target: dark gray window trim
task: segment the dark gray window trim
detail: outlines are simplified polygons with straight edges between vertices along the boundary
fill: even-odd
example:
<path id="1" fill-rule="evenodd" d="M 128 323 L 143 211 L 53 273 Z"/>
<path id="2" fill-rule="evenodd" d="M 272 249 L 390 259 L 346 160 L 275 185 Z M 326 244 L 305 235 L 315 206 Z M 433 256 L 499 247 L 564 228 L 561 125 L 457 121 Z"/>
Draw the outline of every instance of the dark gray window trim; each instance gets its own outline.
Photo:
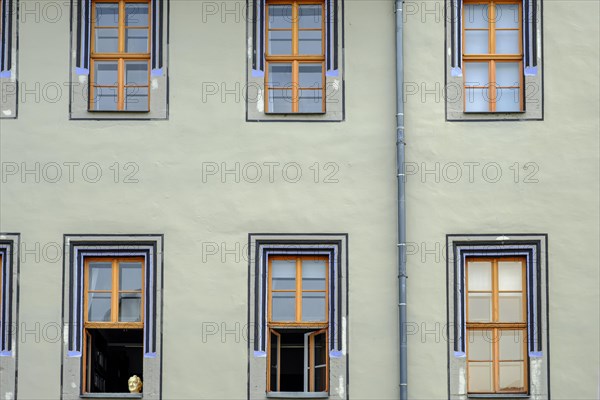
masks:
<path id="1" fill-rule="evenodd" d="M 18 115 L 18 96 L 19 88 L 18 81 L 19 15 L 19 0 L 0 0 L 2 4 L 2 15 L 0 15 L 2 28 L 0 46 L 0 83 L 2 96 L 0 96 L 0 119 L 17 119 Z"/>
<path id="2" fill-rule="evenodd" d="M 6 398 L 17 399 L 18 352 L 19 318 L 18 312 L 19 308 L 19 302 L 20 244 L 20 233 L 0 233 L 0 254 L 2 254 L 2 265 L 0 265 L 0 272 L 2 276 L 2 287 L 0 293 L 3 297 L 2 306 L 0 310 L 0 369 L 2 373 L 0 377 L 0 398 Z"/>

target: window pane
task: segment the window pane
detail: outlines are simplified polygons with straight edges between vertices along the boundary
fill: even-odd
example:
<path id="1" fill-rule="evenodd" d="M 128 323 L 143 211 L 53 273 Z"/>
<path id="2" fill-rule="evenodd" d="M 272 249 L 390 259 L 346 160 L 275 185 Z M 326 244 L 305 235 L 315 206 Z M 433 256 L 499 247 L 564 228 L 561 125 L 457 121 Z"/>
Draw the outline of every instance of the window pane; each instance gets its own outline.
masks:
<path id="1" fill-rule="evenodd" d="M 286 113 L 292 112 L 292 107 L 291 90 L 269 90 L 269 112 Z"/>
<path id="2" fill-rule="evenodd" d="M 102 87 L 100 88 L 95 88 L 94 99 L 94 104 L 95 110 L 110 111 L 117 110 L 117 88 L 110 88 Z"/>
<path id="3" fill-rule="evenodd" d="M 95 46 L 95 52 L 118 52 L 118 29 L 109 28 L 103 29 L 96 29 Z"/>
<path id="4" fill-rule="evenodd" d="M 149 107 L 148 100 L 148 89 L 140 87 L 134 87 L 132 88 L 125 88 L 125 110 L 132 111 L 148 111 Z"/>
<path id="5" fill-rule="evenodd" d="M 126 9 L 126 26 L 148 26 L 148 4 L 138 3 L 129 3 L 125 5 Z"/>
<path id="6" fill-rule="evenodd" d="M 469 392 L 487 392 L 492 391 L 492 375 L 493 371 L 491 362 L 470 362 L 468 369 Z"/>
<path id="7" fill-rule="evenodd" d="M 326 304 L 325 293 L 311 292 L 305 292 L 302 296 L 302 321 L 326 321 Z"/>
<path id="8" fill-rule="evenodd" d="M 464 4 L 464 28 L 486 28 L 489 26 L 488 9 L 488 4 Z"/>
<path id="9" fill-rule="evenodd" d="M 310 113 L 318 113 L 323 112 L 323 105 L 322 90 L 301 90 L 299 94 L 299 112 Z"/>
<path id="10" fill-rule="evenodd" d="M 285 292 L 272 292 L 272 321 L 295 321 L 295 306 L 296 308 L 295 299 L 295 293 Z"/>
<path id="11" fill-rule="evenodd" d="M 322 7 L 319 5 L 299 5 L 299 28 L 322 28 Z"/>
<path id="12" fill-rule="evenodd" d="M 472 361 L 474 360 L 489 361 L 493 360 L 492 359 L 493 332 L 491 331 L 469 331 L 468 352 L 468 360 Z"/>
<path id="13" fill-rule="evenodd" d="M 292 87 L 292 65 L 284 63 L 269 63 L 269 86 L 274 87 Z"/>
<path id="14" fill-rule="evenodd" d="M 133 53 L 148 53 L 148 29 L 126 29 L 126 42 L 125 46 L 126 52 Z"/>
<path id="15" fill-rule="evenodd" d="M 499 293 L 499 299 L 498 297 L 499 307 L 499 322 L 523 322 L 522 305 L 522 293 Z"/>
<path id="16" fill-rule="evenodd" d="M 271 274 L 272 276 L 272 290 L 296 290 L 296 259 L 291 260 L 273 260 L 271 264 L 272 270 Z"/>
<path id="17" fill-rule="evenodd" d="M 89 265 L 88 282 L 88 286 L 89 290 L 111 290 L 112 286 L 112 262 L 90 262 Z"/>
<path id="18" fill-rule="evenodd" d="M 511 30 L 509 31 L 496 31 L 496 53 L 501 54 L 520 54 L 519 45 L 520 37 L 518 30 Z"/>
<path id="19" fill-rule="evenodd" d="M 299 49 L 298 47 L 299 54 L 322 54 L 323 51 L 322 46 L 322 41 L 321 39 L 322 33 L 319 29 L 319 31 L 299 31 Z"/>
<path id="20" fill-rule="evenodd" d="M 492 291 L 492 263 L 488 261 L 479 261 L 477 262 L 468 262 L 468 290 L 470 291 L 475 290 Z"/>
<path id="21" fill-rule="evenodd" d="M 491 293 L 470 293 L 468 297 L 468 322 L 490 322 L 492 317 L 492 306 Z"/>
<path id="22" fill-rule="evenodd" d="M 304 88 L 308 87 L 315 88 L 322 88 L 322 64 L 314 64 L 300 63 L 299 66 L 299 86 Z"/>
<path id="23" fill-rule="evenodd" d="M 519 28 L 519 8 L 517 4 L 500 4 L 496 3 L 495 7 L 496 15 L 495 24 L 496 22 L 496 28 Z"/>
<path id="24" fill-rule="evenodd" d="M 142 262 L 121 262 L 119 265 L 119 270 L 120 274 L 119 279 L 120 286 L 119 289 L 128 291 L 135 290 L 141 291 L 142 287 Z"/>
<path id="25" fill-rule="evenodd" d="M 513 112 L 520 111 L 520 89 L 497 89 L 496 92 L 497 99 L 496 100 L 496 111 L 509 112 Z"/>
<path id="26" fill-rule="evenodd" d="M 96 3 L 95 8 L 96 26 L 118 26 L 118 3 Z"/>
<path id="27" fill-rule="evenodd" d="M 302 286 L 303 290 L 326 290 L 326 268 L 327 262 L 324 260 L 302 260 Z"/>
<path id="28" fill-rule="evenodd" d="M 466 112 L 488 112 L 490 109 L 489 103 L 490 105 L 488 89 L 467 88 L 465 91 L 465 108 Z"/>
<path id="29" fill-rule="evenodd" d="M 498 261 L 498 277 L 499 291 L 508 290 L 512 291 L 514 290 L 518 291 L 522 290 L 522 274 L 523 270 L 521 262 L 507 261 Z"/>
<path id="30" fill-rule="evenodd" d="M 496 62 L 496 86 L 520 86 L 520 64 L 511 62 Z"/>
<path id="31" fill-rule="evenodd" d="M 113 86 L 118 84 L 118 61 L 99 61 L 94 63 L 95 85 L 100 85 Z"/>
<path id="32" fill-rule="evenodd" d="M 464 64 L 465 72 L 465 85 L 470 86 L 489 86 L 489 64 L 486 62 L 471 62 Z"/>
<path id="33" fill-rule="evenodd" d="M 103 322 L 111 320 L 111 293 L 88 293 L 88 321 Z"/>
<path id="34" fill-rule="evenodd" d="M 278 350 L 279 346 L 279 337 L 273 333 L 271 333 L 270 338 L 270 352 L 271 350 L 270 357 L 270 391 L 279 391 L 277 375 L 278 370 L 279 366 L 279 360 L 278 356 L 279 352 Z"/>
<path id="35" fill-rule="evenodd" d="M 465 54 L 489 54 L 488 31 L 465 31 Z"/>
<path id="36" fill-rule="evenodd" d="M 126 61 L 125 64 L 125 75 L 126 85 L 140 85 L 144 86 L 148 85 L 148 61 Z"/>
<path id="37" fill-rule="evenodd" d="M 292 23 L 292 8 L 291 4 L 287 4 L 283 5 L 270 5 L 268 10 L 269 14 L 269 21 L 268 21 L 270 29 L 276 28 L 291 29 Z"/>
<path id="38" fill-rule="evenodd" d="M 314 390 L 317 392 L 322 392 L 326 391 L 326 374 L 327 352 L 327 348 L 326 333 L 321 333 L 323 334 L 316 335 L 314 341 L 314 362 L 315 366 L 314 370 L 315 378 L 315 385 Z"/>
<path id="39" fill-rule="evenodd" d="M 500 362 L 499 367 L 499 387 L 501 391 L 519 391 L 524 389 L 524 362 Z"/>
<path id="40" fill-rule="evenodd" d="M 523 332 L 519 330 L 499 330 L 499 360 L 523 360 L 523 351 L 524 341 Z"/>
<path id="41" fill-rule="evenodd" d="M 269 54 L 273 55 L 292 54 L 292 31 L 269 31 Z"/>
<path id="42" fill-rule="evenodd" d="M 124 322 L 141 322 L 141 293 L 123 293 L 119 295 L 119 321 Z"/>

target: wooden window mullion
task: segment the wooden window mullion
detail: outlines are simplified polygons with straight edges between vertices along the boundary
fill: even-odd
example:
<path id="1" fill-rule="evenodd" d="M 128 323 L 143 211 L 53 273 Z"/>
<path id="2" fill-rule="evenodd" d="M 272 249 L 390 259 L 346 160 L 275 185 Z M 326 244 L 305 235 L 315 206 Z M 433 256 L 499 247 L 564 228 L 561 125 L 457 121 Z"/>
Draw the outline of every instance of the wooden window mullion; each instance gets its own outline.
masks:
<path id="1" fill-rule="evenodd" d="M 296 261 L 296 321 L 301 323 L 302 319 L 302 283 L 301 276 L 302 278 L 301 262 L 301 258 L 297 256 Z"/>
<path id="2" fill-rule="evenodd" d="M 489 22 L 490 20 L 489 29 L 490 53 L 495 55 L 497 53 L 496 48 L 496 29 L 495 25 L 496 11 L 496 4 L 491 0 L 489 10 Z M 489 91 L 488 95 L 490 102 L 490 111 L 495 113 L 496 109 L 496 90 L 495 67 L 495 60 L 491 60 L 488 65 L 489 65 Z"/>
<path id="3" fill-rule="evenodd" d="M 118 264 L 118 260 L 113 258 L 112 265 L 112 280 L 111 303 L 112 308 L 111 312 L 111 322 L 118 322 Z"/>

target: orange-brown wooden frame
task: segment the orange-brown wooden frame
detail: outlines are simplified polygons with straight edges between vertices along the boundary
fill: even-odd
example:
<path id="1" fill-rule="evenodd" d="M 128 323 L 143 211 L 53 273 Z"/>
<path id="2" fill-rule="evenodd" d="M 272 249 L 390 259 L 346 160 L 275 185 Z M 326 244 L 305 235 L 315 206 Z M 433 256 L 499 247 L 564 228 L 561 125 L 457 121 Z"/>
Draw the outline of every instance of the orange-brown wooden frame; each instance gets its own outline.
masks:
<path id="1" fill-rule="evenodd" d="M 94 112 L 95 88 L 117 88 L 117 111 L 123 111 L 125 108 L 125 88 L 147 88 L 148 92 L 148 111 L 150 106 L 150 62 L 151 34 L 152 26 L 150 17 L 152 12 L 150 0 L 92 0 L 91 43 L 89 99 L 89 110 Z M 116 53 L 103 53 L 95 51 L 95 32 L 97 28 L 103 28 L 103 26 L 96 26 L 96 9 L 95 4 L 99 3 L 116 3 L 119 5 L 118 38 L 118 45 L 119 51 Z M 127 29 L 148 29 L 148 52 L 144 53 L 131 53 L 125 52 L 126 32 L 125 20 L 126 16 L 126 4 L 139 3 L 148 5 L 148 27 L 127 27 Z M 148 69 L 148 85 L 125 85 L 125 61 L 147 61 Z M 116 61 L 118 64 L 118 80 L 117 85 L 96 85 L 94 80 L 95 78 L 95 61 Z M 116 28 L 113 26 L 107 26 L 107 28 Z"/>
<path id="2" fill-rule="evenodd" d="M 494 390 L 489 392 L 472 392 L 470 389 L 470 380 L 467 376 L 467 389 L 468 393 L 518 393 L 520 394 L 527 393 L 528 383 L 527 325 L 527 302 L 526 269 L 526 261 L 525 257 L 466 257 L 465 270 L 465 286 L 466 314 L 467 318 L 466 325 L 468 339 L 470 337 L 469 332 L 474 331 L 485 331 L 492 332 L 491 336 L 493 347 L 492 360 L 485 361 L 477 360 L 483 362 L 492 362 L 493 370 L 493 384 Z M 523 360 L 513 360 L 523 362 L 523 390 L 499 390 L 499 339 L 503 330 L 516 330 L 521 331 L 523 344 Z M 469 293 L 488 293 L 491 291 L 470 291 L 468 287 L 468 276 L 469 270 L 468 266 L 470 262 L 490 262 L 492 269 L 492 322 L 469 322 L 468 318 L 469 314 Z M 498 288 L 498 261 L 503 262 L 520 262 L 522 274 L 522 291 L 500 291 Z M 499 318 L 498 293 L 517 293 L 522 292 L 521 309 L 522 322 L 498 322 Z M 467 375 L 469 375 L 470 365 L 471 362 L 478 362 L 469 359 L 469 340 L 467 339 Z M 501 360 L 504 361 L 514 361 L 512 360 Z"/>
<path id="3" fill-rule="evenodd" d="M 462 44 L 466 43 L 466 30 L 488 30 L 488 47 L 489 53 L 483 54 L 466 54 L 464 45 L 462 46 L 463 52 L 462 57 L 463 63 L 463 67 L 466 71 L 468 63 L 473 62 L 484 62 L 488 63 L 488 72 L 489 86 L 466 86 L 466 73 L 463 73 L 463 85 L 464 89 L 463 104 L 463 109 L 466 110 L 467 89 L 488 89 L 489 107 L 489 112 L 496 112 L 497 88 L 504 89 L 519 88 L 520 111 L 523 111 L 524 88 L 523 67 L 523 45 L 522 40 L 519 40 L 519 54 L 496 54 L 496 31 L 501 30 L 514 30 L 516 29 L 496 28 L 495 24 L 496 16 L 496 4 L 514 4 L 518 6 L 519 14 L 519 38 L 523 38 L 523 28 L 522 23 L 523 17 L 522 2 L 517 0 L 463 0 L 463 5 L 472 4 L 481 4 L 488 5 L 488 28 L 469 29 L 465 27 L 465 18 L 463 18 L 462 35 Z M 518 62 L 520 67 L 519 70 L 519 86 L 506 86 L 498 87 L 496 84 L 496 62 Z"/>

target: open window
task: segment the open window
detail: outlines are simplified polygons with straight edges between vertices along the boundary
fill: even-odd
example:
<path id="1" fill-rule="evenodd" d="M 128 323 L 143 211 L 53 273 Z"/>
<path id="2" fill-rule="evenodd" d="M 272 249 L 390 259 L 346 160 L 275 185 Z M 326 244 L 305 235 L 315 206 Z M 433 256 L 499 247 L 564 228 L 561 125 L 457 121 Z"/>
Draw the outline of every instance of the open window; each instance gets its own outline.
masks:
<path id="1" fill-rule="evenodd" d="M 17 25 L 18 21 L 17 14 L 17 0 L 0 0 L 0 95 L 0 119 L 13 119 L 17 117 L 17 96 L 18 92 L 17 77 Z"/>
<path id="2" fill-rule="evenodd" d="M 17 373 L 17 357 L 19 328 L 17 315 L 18 309 L 17 305 L 18 301 L 18 274 L 19 266 L 18 262 L 19 258 L 18 250 L 19 250 L 20 238 L 19 234 L 8 234 L 0 233 L 0 378 L 1 382 L 0 389 L 0 398 L 11 398 L 16 391 Z"/>

